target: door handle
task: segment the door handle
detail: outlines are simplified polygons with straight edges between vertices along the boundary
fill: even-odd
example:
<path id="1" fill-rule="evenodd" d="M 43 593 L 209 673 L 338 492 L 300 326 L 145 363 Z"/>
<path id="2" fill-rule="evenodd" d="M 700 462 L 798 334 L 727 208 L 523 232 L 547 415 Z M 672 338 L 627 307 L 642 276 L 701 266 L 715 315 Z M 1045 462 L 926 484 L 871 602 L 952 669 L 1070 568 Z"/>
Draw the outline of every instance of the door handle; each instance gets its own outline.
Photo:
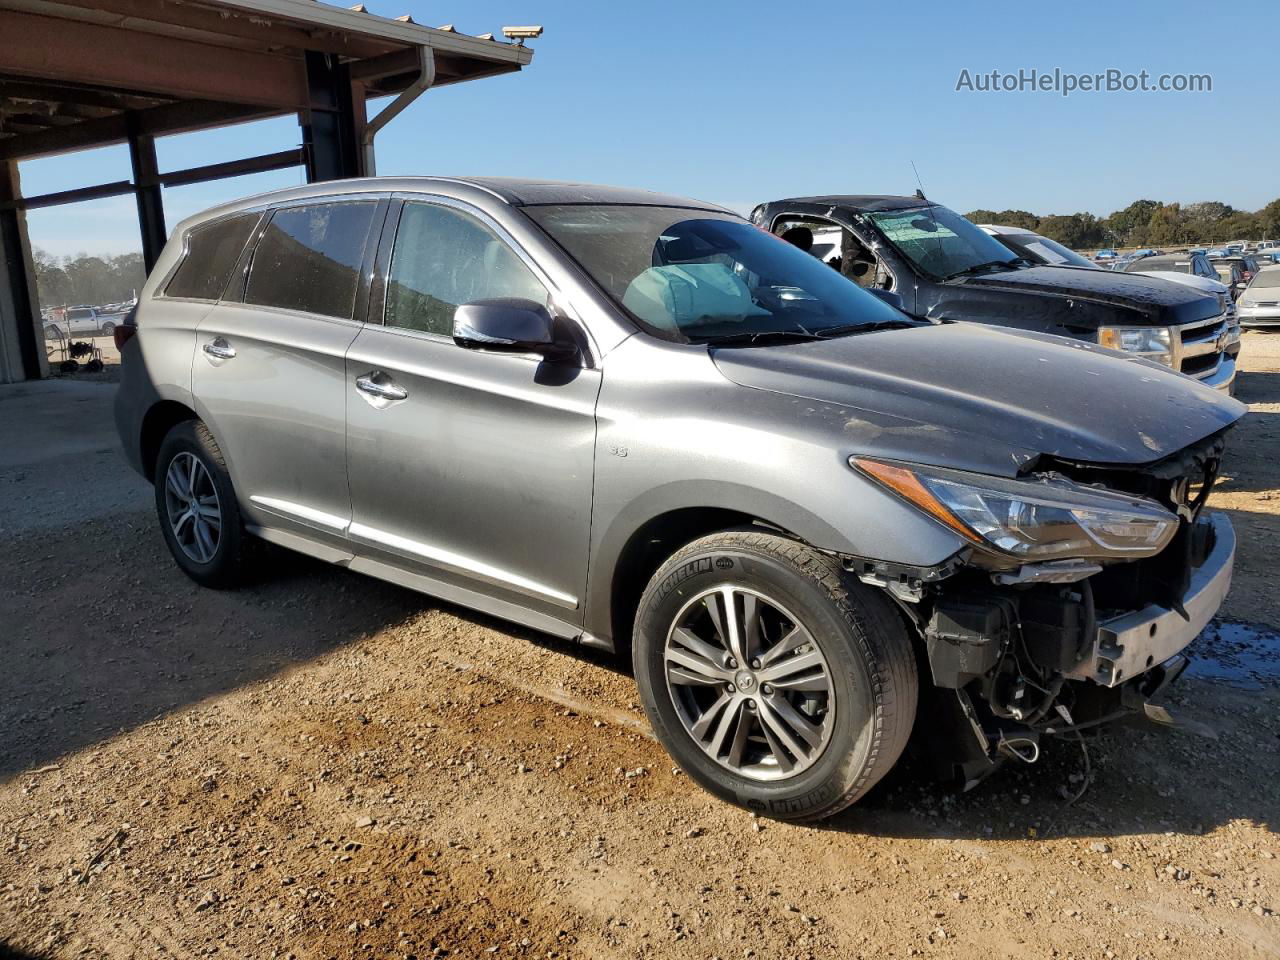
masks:
<path id="1" fill-rule="evenodd" d="M 218 337 L 213 340 L 203 345 L 202 349 L 207 356 L 217 359 L 230 359 L 236 357 L 236 351 L 223 337 Z"/>
<path id="2" fill-rule="evenodd" d="M 372 378 L 380 374 L 376 371 L 357 378 L 355 382 L 357 389 L 366 394 L 384 400 L 397 401 L 406 399 L 408 395 L 407 391 L 392 382 L 380 383 Z"/>

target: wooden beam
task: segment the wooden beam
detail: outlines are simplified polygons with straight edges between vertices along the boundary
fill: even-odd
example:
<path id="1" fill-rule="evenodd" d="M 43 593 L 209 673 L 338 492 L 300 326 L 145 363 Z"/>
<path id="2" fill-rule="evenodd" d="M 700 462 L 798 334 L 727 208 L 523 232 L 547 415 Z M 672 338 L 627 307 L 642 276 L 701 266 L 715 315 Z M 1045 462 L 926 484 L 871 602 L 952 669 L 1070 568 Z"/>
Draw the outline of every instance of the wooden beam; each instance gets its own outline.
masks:
<path id="1" fill-rule="evenodd" d="M 68 126 L 0 139 L 0 159 L 27 159 L 122 143 L 128 139 L 128 114 L 122 113 L 95 120 L 87 120 Z M 294 111 L 274 110 L 252 105 L 192 101 L 171 104 L 135 112 L 139 132 L 155 135 L 173 134 L 292 113 Z"/>
<path id="2" fill-rule="evenodd" d="M 100 88 L 90 89 L 67 83 L 25 81 L 0 77 L 0 97 L 7 97 L 118 110 L 131 109 L 142 109 L 171 102 L 173 98 L 150 97 L 137 95 L 129 92 L 104 90 Z"/>
<path id="3" fill-rule="evenodd" d="M 0 44 L 0 73 L 32 78 L 65 80 L 156 93 L 164 97 L 229 101 L 296 110 L 306 106 L 306 76 L 301 59 L 228 48 L 176 38 L 142 34 L 126 29 L 0 9 L 0 36 L 22 39 Z"/>

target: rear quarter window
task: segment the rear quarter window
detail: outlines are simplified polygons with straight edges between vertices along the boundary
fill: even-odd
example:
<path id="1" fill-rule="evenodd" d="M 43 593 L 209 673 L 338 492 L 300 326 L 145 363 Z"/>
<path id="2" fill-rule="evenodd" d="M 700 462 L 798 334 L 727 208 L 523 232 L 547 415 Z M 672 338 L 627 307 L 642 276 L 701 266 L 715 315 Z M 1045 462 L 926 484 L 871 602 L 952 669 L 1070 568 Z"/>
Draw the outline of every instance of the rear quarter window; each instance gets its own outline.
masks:
<path id="1" fill-rule="evenodd" d="M 257 213 L 231 217 L 194 228 L 188 235 L 185 255 L 164 291 L 164 297 L 215 300 L 219 298 L 258 218 Z"/>

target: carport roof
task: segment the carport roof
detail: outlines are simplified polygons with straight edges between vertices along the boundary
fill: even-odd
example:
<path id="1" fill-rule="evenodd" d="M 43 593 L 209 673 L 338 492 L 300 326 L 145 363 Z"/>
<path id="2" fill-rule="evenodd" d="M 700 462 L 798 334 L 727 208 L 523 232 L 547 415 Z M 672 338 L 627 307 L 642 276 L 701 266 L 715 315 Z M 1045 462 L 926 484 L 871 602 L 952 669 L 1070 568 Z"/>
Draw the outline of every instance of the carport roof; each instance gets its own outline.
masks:
<path id="1" fill-rule="evenodd" d="M 304 61 L 308 55 L 331 55 L 346 65 L 366 98 L 398 93 L 419 76 L 419 47 L 431 47 L 435 56 L 435 86 L 517 71 L 532 60 L 532 51 L 521 45 L 461 34 L 451 26 L 429 28 L 407 18 L 389 19 L 366 13 L 361 5 L 347 10 L 312 0 L 0 0 L 0 125 L 0 160 L 14 160 L 122 142 L 132 133 L 154 135 L 181 132 L 243 120 L 296 113 L 314 106 Z"/>

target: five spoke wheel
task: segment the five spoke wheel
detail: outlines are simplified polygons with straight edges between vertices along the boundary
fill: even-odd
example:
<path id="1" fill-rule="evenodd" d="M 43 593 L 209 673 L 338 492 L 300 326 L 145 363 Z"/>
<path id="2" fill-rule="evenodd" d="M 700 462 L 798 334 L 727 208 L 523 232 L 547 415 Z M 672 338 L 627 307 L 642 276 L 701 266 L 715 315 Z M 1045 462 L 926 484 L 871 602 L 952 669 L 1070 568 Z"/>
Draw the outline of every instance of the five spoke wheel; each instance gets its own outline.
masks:
<path id="1" fill-rule="evenodd" d="M 216 553 L 222 530 L 222 515 L 218 495 L 211 475 L 201 460 L 191 453 L 183 451 L 175 455 L 170 462 L 165 475 L 164 495 L 168 522 L 178 546 L 192 560 L 201 564 L 209 563 Z"/>
<path id="2" fill-rule="evenodd" d="M 669 628 L 664 653 L 667 686 L 679 716 L 689 734 L 709 757 L 737 774 L 759 780 L 774 780 L 796 775 L 817 761 L 830 740 L 836 704 L 829 665 L 811 633 L 779 603 L 756 591 L 725 584 L 703 592 L 684 605 Z"/>

